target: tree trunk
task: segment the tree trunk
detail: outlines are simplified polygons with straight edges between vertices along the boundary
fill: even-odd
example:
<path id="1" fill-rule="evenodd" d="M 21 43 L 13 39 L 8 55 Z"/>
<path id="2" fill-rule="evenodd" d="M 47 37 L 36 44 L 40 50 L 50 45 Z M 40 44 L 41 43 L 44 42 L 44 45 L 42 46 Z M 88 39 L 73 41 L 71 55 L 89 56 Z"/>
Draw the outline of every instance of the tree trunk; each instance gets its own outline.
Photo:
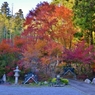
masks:
<path id="1" fill-rule="evenodd" d="M 93 31 L 90 31 L 90 45 L 93 45 Z"/>
<path id="2" fill-rule="evenodd" d="M 57 62 L 56 66 L 58 66 L 59 62 L 58 57 L 59 59 L 58 53 L 57 55 Z"/>

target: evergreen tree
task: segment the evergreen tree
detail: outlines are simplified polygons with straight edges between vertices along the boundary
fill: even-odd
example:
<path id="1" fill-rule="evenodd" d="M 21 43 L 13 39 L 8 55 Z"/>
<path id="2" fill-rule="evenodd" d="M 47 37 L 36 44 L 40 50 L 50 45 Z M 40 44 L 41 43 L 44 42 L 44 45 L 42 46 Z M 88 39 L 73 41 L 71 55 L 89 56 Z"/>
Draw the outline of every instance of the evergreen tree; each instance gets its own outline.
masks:
<path id="1" fill-rule="evenodd" d="M 1 7 L 1 13 L 4 14 L 8 16 L 10 15 L 10 9 L 8 5 L 10 5 L 6 2 L 4 2 Z"/>
<path id="2" fill-rule="evenodd" d="M 89 44 L 93 44 L 93 32 L 95 32 L 95 0 L 75 0 L 75 4 L 73 8 L 74 16 L 74 21 L 75 25 L 82 29 L 83 32 L 84 30 L 84 33 L 83 33 L 85 37 L 89 40 Z"/>

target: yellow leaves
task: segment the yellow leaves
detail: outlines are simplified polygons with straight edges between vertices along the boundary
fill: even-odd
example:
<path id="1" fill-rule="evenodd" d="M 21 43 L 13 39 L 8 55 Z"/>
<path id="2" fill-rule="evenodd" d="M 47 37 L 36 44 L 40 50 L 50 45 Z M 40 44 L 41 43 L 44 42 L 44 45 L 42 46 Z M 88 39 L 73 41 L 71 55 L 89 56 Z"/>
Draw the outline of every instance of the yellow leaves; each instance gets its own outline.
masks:
<path id="1" fill-rule="evenodd" d="M 4 25 L 8 25 L 8 20 L 6 16 L 7 15 L 0 15 L 0 20 L 3 24 L 4 22 Z"/>
<path id="2" fill-rule="evenodd" d="M 16 26 L 15 19 L 13 18 L 11 18 L 9 22 L 9 27 L 10 33 L 14 33 L 14 30 Z"/>

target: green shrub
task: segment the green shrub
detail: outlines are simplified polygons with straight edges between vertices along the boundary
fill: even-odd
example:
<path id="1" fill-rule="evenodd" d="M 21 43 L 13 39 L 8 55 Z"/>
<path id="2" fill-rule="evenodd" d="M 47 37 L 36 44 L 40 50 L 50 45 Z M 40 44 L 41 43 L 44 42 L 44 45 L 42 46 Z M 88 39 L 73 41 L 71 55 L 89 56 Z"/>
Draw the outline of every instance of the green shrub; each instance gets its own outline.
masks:
<path id="1" fill-rule="evenodd" d="M 48 82 L 51 82 L 52 80 L 52 78 L 50 78 L 49 77 Z"/>
<path id="2" fill-rule="evenodd" d="M 57 82 L 56 81 L 56 78 L 54 78 L 50 81 L 53 83 Z"/>
<path id="3" fill-rule="evenodd" d="M 64 83 L 65 83 L 66 86 L 69 82 L 69 81 L 70 80 L 61 78 L 61 82 Z"/>
<path id="4" fill-rule="evenodd" d="M 62 78 L 60 79 L 61 83 L 62 83 L 66 85 L 70 82 L 68 81 L 70 80 Z M 50 81 L 53 83 L 56 83 L 56 80 L 58 79 L 54 78 Z"/>

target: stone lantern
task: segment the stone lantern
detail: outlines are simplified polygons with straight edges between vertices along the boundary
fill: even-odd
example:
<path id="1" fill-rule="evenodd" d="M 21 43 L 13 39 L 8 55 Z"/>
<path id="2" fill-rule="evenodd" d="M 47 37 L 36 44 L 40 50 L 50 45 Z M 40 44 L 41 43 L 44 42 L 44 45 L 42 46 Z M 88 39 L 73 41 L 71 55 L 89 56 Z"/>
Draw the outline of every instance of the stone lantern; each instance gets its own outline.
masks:
<path id="1" fill-rule="evenodd" d="M 15 84 L 18 84 L 18 79 L 20 70 L 18 69 L 18 65 L 14 71 L 16 73 L 14 74 L 15 78 Z"/>
<path id="2" fill-rule="evenodd" d="M 56 81 L 59 86 L 60 82 L 60 75 L 58 73 L 56 80 Z"/>

